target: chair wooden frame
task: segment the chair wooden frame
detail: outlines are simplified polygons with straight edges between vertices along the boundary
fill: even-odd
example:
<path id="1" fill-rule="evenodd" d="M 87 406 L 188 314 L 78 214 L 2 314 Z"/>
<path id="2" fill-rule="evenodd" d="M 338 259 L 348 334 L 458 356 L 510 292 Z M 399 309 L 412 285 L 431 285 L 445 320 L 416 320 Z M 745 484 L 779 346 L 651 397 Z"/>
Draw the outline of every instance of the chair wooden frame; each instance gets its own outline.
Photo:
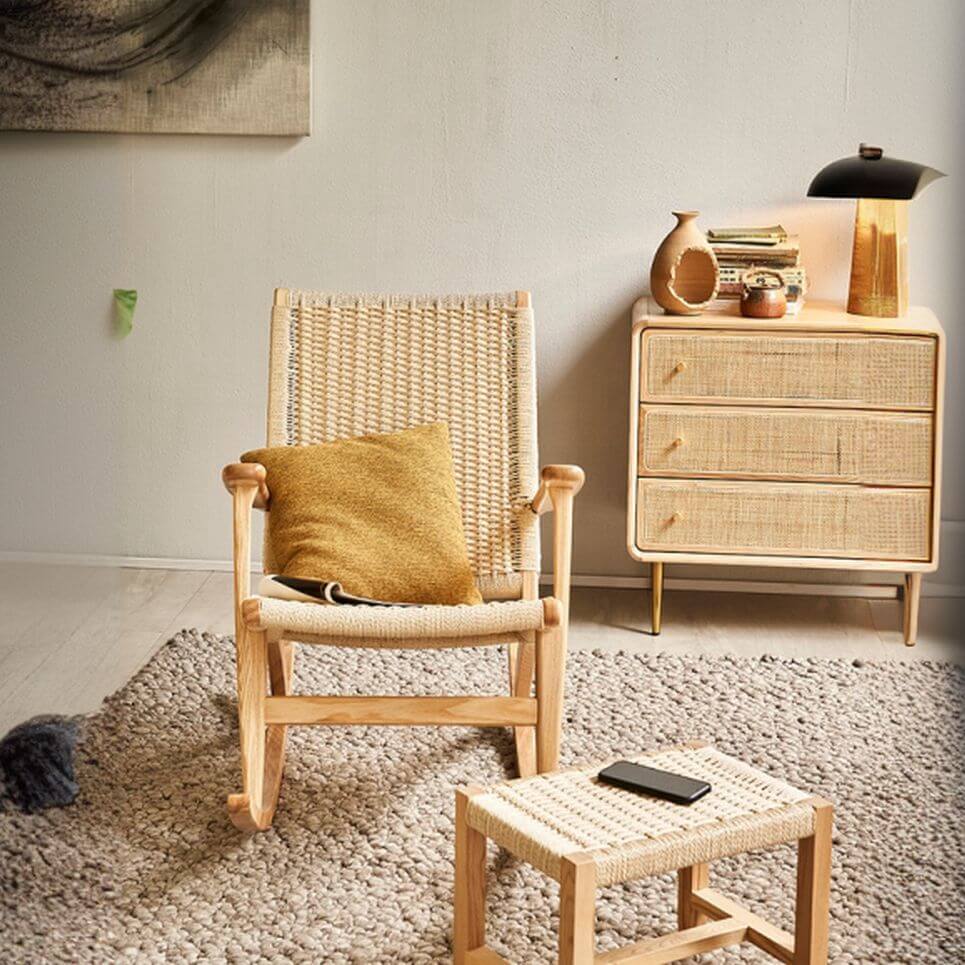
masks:
<path id="1" fill-rule="evenodd" d="M 575 465 L 546 465 L 529 508 L 537 515 L 554 511 L 553 546 L 554 565 L 553 596 L 542 599 L 543 628 L 517 633 L 508 645 L 509 696 L 351 696 L 303 696 L 292 694 L 294 642 L 262 622 L 260 602 L 250 591 L 252 509 L 271 510 L 266 468 L 254 463 L 233 463 L 224 468 L 221 479 L 232 497 L 234 580 L 239 735 L 241 754 L 242 791 L 227 798 L 229 817 L 240 830 L 253 831 L 269 829 L 278 803 L 284 764 L 288 726 L 351 724 L 513 726 L 518 768 L 521 777 L 558 768 L 566 652 L 574 497 L 582 488 L 585 473 Z M 505 635 L 489 640 L 482 638 L 386 642 L 385 647 L 454 647 L 506 642 Z M 522 572 L 522 599 L 538 599 L 539 573 Z M 529 293 L 517 292 L 517 307 L 529 307 Z M 339 643 L 300 635 L 297 642 Z"/>

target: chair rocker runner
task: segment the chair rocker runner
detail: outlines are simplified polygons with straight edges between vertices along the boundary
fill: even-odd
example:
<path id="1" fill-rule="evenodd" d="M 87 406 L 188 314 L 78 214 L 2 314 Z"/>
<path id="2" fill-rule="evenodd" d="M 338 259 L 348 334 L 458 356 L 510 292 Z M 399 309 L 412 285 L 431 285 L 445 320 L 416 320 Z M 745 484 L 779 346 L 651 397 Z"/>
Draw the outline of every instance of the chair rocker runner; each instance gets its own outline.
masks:
<path id="1" fill-rule="evenodd" d="M 249 832 L 269 828 L 278 802 L 289 724 L 346 724 L 512 726 L 520 777 L 553 770 L 558 767 L 569 598 L 573 501 L 585 478 L 579 466 L 549 465 L 537 474 L 533 314 L 528 293 L 452 296 L 342 295 L 277 289 L 273 306 L 269 384 L 268 445 L 305 445 L 443 421 L 448 424 L 467 547 L 484 603 L 476 606 L 372 607 L 330 606 L 254 597 L 250 594 L 251 509 L 266 511 L 265 571 L 272 571 L 269 538 L 271 496 L 265 467 L 248 462 L 225 466 L 223 480 L 232 497 L 237 676 L 242 792 L 228 796 L 229 815 L 236 826 Z M 411 649 L 506 645 L 508 653 L 508 696 L 297 696 L 292 693 L 295 642 L 355 647 Z M 553 597 L 538 598 L 538 515 L 555 511 Z"/>

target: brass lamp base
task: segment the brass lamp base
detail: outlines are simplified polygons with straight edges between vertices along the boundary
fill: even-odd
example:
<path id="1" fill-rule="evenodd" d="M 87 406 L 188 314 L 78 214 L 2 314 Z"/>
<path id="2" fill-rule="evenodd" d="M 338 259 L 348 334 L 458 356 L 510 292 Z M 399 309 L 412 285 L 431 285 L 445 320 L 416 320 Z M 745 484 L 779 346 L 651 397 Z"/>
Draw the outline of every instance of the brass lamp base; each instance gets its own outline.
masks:
<path id="1" fill-rule="evenodd" d="M 857 201 L 849 294 L 847 307 L 848 313 L 879 317 L 899 317 L 907 312 L 908 302 L 907 225 L 907 202 L 903 200 L 861 198 Z"/>

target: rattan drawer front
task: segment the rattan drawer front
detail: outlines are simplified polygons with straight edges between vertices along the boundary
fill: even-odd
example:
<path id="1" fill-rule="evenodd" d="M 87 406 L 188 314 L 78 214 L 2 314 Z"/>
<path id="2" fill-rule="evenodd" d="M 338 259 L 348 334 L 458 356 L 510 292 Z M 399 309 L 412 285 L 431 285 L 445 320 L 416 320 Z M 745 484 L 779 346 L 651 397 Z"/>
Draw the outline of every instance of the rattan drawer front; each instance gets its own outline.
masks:
<path id="1" fill-rule="evenodd" d="M 862 483 L 895 486 L 929 486 L 932 478 L 932 416 L 923 414 L 698 406 L 641 406 L 638 471 L 640 475 L 699 475 Z"/>
<path id="2" fill-rule="evenodd" d="M 930 489 L 879 489 L 844 485 L 792 484 L 641 478 L 638 482 L 637 545 L 641 551 L 677 551 L 918 561 L 929 559 Z"/>
<path id="3" fill-rule="evenodd" d="M 768 333 L 646 331 L 643 335 L 641 359 L 642 399 L 648 401 L 740 401 L 895 409 L 932 409 L 935 399 L 935 340 L 929 337 L 853 335 L 800 335 Z"/>

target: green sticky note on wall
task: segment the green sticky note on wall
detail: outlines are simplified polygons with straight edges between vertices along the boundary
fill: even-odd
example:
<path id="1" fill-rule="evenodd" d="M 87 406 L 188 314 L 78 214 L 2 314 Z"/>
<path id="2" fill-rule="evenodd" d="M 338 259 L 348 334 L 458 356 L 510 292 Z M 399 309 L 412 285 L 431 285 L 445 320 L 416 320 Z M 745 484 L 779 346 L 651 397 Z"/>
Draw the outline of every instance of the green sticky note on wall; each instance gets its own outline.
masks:
<path id="1" fill-rule="evenodd" d="M 113 289 L 115 303 L 118 333 L 123 337 L 129 335 L 133 326 L 133 320 L 138 294 L 136 290 Z"/>

